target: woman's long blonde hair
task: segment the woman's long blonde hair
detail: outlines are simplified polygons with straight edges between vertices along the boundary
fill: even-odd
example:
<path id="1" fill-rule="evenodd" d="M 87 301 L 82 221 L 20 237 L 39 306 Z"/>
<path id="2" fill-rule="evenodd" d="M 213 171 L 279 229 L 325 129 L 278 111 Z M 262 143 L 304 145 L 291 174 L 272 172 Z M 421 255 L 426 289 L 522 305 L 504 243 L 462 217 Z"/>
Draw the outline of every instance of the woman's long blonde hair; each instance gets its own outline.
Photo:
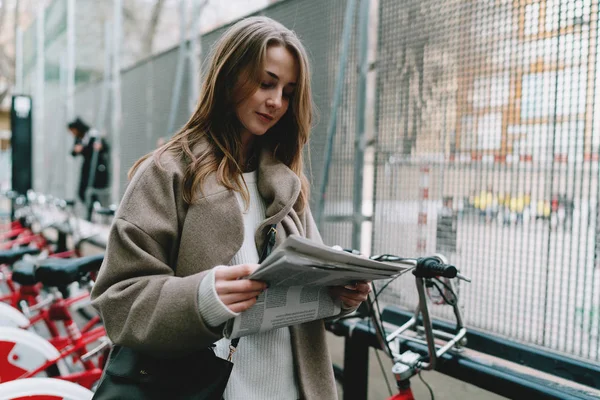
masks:
<path id="1" fill-rule="evenodd" d="M 193 202 L 198 189 L 202 190 L 203 183 L 210 173 L 216 172 L 218 181 L 229 189 L 239 191 L 248 204 L 249 194 L 241 175 L 243 171 L 238 162 L 243 159 L 239 123 L 235 113 L 235 107 L 238 102 L 252 95 L 259 87 L 264 69 L 267 47 L 275 45 L 285 47 L 294 55 L 298 64 L 298 76 L 294 93 L 287 111 L 277 124 L 261 137 L 256 138 L 259 147 L 266 147 L 280 161 L 289 167 L 301 179 L 301 190 L 296 209 L 301 212 L 309 201 L 309 184 L 303 172 L 303 148 L 308 140 L 312 123 L 313 107 L 310 86 L 310 68 L 306 51 L 297 36 L 278 22 L 266 17 L 251 17 L 240 21 L 228 29 L 213 48 L 208 68 L 196 109 L 185 125 L 165 144 L 154 152 L 146 155 L 136 162 L 129 172 L 130 179 L 141 163 L 152 155 L 160 167 L 160 156 L 166 152 L 186 157 L 188 161 L 184 177 L 183 199 L 189 204 Z M 210 144 L 202 154 L 194 154 L 192 148 L 203 139 Z M 249 76 L 246 82 L 238 82 L 239 76 Z"/>

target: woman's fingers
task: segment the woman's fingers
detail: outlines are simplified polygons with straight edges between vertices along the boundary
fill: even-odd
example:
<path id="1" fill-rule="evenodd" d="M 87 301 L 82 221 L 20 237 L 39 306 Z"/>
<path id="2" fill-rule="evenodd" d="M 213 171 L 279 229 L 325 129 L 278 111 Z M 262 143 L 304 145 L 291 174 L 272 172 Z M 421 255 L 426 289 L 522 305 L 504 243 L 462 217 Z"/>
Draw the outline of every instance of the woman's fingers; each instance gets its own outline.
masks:
<path id="1" fill-rule="evenodd" d="M 239 313 L 245 311 L 251 307 L 255 304 L 257 300 L 255 296 L 253 298 L 240 302 L 228 305 L 228 307 L 232 312 Z"/>
<path id="2" fill-rule="evenodd" d="M 370 283 L 366 282 L 358 282 L 356 286 L 356 290 L 361 293 L 366 294 L 370 293 L 371 291 L 371 287 Z"/>
<path id="3" fill-rule="evenodd" d="M 352 286 L 354 289 L 348 289 L 347 286 L 337 286 L 330 288 L 330 293 L 332 297 L 338 299 L 343 302 L 345 306 L 352 308 L 359 306 L 362 302 L 366 300 L 371 289 L 369 283 L 365 282 L 361 282 Z"/>
<path id="4" fill-rule="evenodd" d="M 233 312 L 242 312 L 254 305 L 257 297 L 266 289 L 267 284 L 263 282 L 249 279 L 241 279 L 250 275 L 258 268 L 258 264 L 244 264 L 223 268 L 215 268 L 215 289 L 221 301 Z"/>
<path id="5" fill-rule="evenodd" d="M 255 292 L 236 293 L 226 294 L 220 295 L 220 299 L 225 305 L 229 305 L 248 300 L 254 298 L 258 297 L 263 291 L 253 291 Z"/>
<path id="6" fill-rule="evenodd" d="M 215 268 L 215 280 L 236 280 L 248 276 L 254 272 L 259 266 L 258 264 L 241 264 L 223 268 Z"/>
<path id="7" fill-rule="evenodd" d="M 356 282 L 350 285 L 345 285 L 344 288 L 353 291 L 355 291 L 366 294 L 370 293 L 371 289 L 371 287 L 370 282 Z"/>
<path id="8" fill-rule="evenodd" d="M 346 308 L 354 308 L 359 306 L 362 302 L 362 301 L 355 300 L 351 298 L 347 298 L 342 296 L 338 299 L 343 303 Z"/>
<path id="9" fill-rule="evenodd" d="M 232 293 L 244 293 L 262 291 L 267 287 L 266 283 L 259 281 L 252 280 L 246 279 L 235 280 L 237 281 L 219 280 L 215 280 L 215 288 L 218 294 L 220 295 Z"/>

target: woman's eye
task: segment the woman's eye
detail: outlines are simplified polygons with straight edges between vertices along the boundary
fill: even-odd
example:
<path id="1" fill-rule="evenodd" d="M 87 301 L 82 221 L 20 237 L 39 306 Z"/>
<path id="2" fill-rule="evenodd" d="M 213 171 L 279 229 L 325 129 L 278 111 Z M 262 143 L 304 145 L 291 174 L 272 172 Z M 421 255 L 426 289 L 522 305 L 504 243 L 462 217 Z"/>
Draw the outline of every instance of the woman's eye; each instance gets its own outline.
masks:
<path id="1" fill-rule="evenodd" d="M 261 84 L 261 88 L 272 88 L 273 86 L 273 84 L 268 82 L 262 82 Z"/>

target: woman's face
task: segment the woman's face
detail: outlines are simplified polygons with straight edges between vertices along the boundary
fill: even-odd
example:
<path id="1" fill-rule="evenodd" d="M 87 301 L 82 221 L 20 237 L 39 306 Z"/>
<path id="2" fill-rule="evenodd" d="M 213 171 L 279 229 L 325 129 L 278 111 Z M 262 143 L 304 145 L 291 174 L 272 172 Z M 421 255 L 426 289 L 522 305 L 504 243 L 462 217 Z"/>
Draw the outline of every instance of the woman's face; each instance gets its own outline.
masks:
<path id="1" fill-rule="evenodd" d="M 261 82 L 257 90 L 252 95 L 245 99 L 236 106 L 236 114 L 242 126 L 242 142 L 245 146 L 256 136 L 260 136 L 264 134 L 278 122 L 287 110 L 294 92 L 298 75 L 298 64 L 293 54 L 283 46 L 269 46 L 266 53 L 265 67 L 262 73 Z"/>

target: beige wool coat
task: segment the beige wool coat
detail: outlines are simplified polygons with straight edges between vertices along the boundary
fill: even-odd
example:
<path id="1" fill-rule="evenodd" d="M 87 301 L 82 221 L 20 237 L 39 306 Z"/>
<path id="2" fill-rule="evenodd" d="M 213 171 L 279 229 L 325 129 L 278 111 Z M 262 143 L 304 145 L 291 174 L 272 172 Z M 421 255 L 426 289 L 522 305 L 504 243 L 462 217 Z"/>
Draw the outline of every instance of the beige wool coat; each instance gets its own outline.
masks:
<path id="1" fill-rule="evenodd" d="M 185 166 L 184 162 L 166 153 L 161 157 L 162 169 L 150 157 L 140 166 L 128 186 L 110 231 L 105 258 L 92 292 L 93 305 L 100 311 L 109 337 L 115 344 L 166 357 L 180 355 L 206 347 L 222 338 L 221 330 L 210 329 L 199 314 L 198 291 L 200 283 L 210 269 L 218 265 L 227 265 L 243 244 L 243 218 L 234 193 L 218 183 L 213 175 L 209 177 L 196 201 L 188 207 L 182 197 L 182 184 Z M 290 234 L 298 234 L 320 242 L 321 239 L 309 209 L 299 214 L 294 209 L 300 190 L 300 179 L 286 166 L 266 151 L 259 156 L 258 188 L 267 205 L 266 218 L 256 232 L 255 241 L 260 254 L 269 224 L 277 223 L 277 245 Z M 303 399 L 337 399 L 336 389 L 323 321 L 319 320 L 290 328 L 297 382 Z"/>

